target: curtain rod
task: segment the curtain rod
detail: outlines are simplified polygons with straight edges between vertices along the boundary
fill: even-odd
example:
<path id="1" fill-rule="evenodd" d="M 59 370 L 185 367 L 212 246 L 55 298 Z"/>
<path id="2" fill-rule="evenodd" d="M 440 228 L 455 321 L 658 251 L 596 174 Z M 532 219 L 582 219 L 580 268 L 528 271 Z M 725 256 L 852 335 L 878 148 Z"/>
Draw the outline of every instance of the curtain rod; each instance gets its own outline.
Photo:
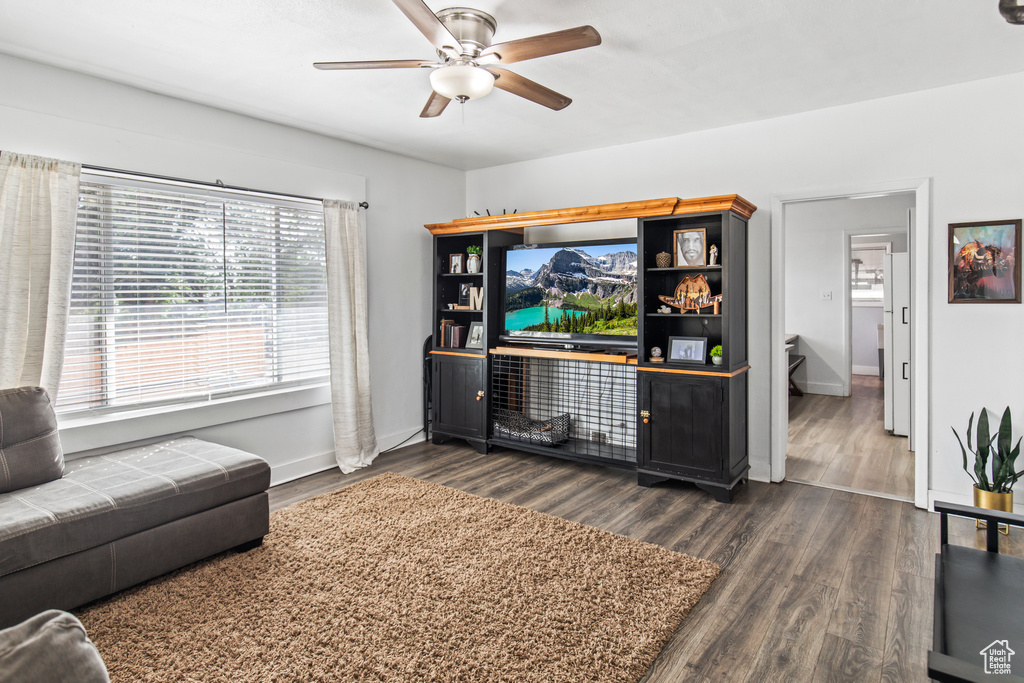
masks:
<path id="1" fill-rule="evenodd" d="M 234 190 L 269 195 L 275 195 L 292 198 L 323 202 L 323 198 L 292 194 L 273 191 L 267 191 L 224 184 L 219 178 L 214 182 L 201 181 L 127 170 L 83 164 L 82 169 L 106 172 L 153 178 L 175 182 L 203 185 L 223 189 Z M 367 201 L 358 202 L 359 207 L 365 209 L 370 208 Z"/>

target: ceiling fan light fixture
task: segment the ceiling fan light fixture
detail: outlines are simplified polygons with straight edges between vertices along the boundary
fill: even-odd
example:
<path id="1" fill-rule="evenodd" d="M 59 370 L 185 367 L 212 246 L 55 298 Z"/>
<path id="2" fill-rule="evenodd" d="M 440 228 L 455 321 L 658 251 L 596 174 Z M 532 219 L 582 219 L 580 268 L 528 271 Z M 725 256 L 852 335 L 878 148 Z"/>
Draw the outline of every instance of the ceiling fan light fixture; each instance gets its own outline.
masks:
<path id="1" fill-rule="evenodd" d="M 431 86 L 436 93 L 444 97 L 462 102 L 481 98 L 490 93 L 494 86 L 495 76 L 483 68 L 466 64 L 455 64 L 434 69 L 430 74 Z"/>
<path id="2" fill-rule="evenodd" d="M 1011 24 L 1024 24 L 1024 0 L 1000 0 L 999 5 L 999 10 L 1003 17 Z"/>

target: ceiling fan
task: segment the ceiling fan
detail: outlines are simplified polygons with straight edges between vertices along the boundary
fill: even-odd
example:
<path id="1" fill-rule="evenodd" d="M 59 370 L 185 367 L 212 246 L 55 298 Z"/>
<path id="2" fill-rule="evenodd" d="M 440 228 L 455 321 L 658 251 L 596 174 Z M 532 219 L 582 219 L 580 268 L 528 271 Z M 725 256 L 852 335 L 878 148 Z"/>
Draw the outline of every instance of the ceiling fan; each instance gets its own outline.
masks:
<path id="1" fill-rule="evenodd" d="M 431 68 L 430 80 L 433 91 L 420 115 L 425 118 L 439 116 L 453 98 L 461 103 L 486 96 L 496 87 L 555 110 L 561 110 L 571 103 L 571 99 L 507 69 L 503 65 L 599 45 L 602 41 L 599 33 L 592 26 L 582 26 L 497 44 L 490 44 L 496 28 L 496 20 L 487 13 L 472 8 L 454 7 L 433 13 L 422 0 L 392 0 L 436 48 L 440 61 L 408 60 L 391 60 L 313 63 L 315 68 L 325 70 L 414 68 Z"/>

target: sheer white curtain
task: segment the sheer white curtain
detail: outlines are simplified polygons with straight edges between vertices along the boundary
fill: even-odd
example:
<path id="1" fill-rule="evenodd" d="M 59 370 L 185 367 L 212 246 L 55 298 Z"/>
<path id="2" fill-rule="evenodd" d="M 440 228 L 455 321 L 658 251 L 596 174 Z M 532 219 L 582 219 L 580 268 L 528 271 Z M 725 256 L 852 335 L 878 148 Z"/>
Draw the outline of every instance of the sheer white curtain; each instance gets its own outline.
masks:
<path id="1" fill-rule="evenodd" d="M 81 165 L 52 159 L 2 152 L 0 156 L 0 387 L 43 386 L 55 401 L 63 361 L 73 264 L 75 230 Z"/>
<path id="2" fill-rule="evenodd" d="M 332 406 L 336 460 L 341 471 L 346 474 L 370 464 L 378 453 L 371 409 L 368 346 L 365 250 L 356 203 L 334 200 L 324 200 L 328 294 L 329 345 Z"/>

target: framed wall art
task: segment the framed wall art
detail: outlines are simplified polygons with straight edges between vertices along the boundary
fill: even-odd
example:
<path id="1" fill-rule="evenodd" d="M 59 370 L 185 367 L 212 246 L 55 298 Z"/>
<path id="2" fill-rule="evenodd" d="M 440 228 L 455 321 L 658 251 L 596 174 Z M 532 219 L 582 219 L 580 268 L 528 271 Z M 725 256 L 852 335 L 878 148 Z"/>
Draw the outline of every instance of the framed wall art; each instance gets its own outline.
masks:
<path id="1" fill-rule="evenodd" d="M 1022 219 L 949 224 L 949 274 L 948 303 L 1021 303 L 1021 241 Z"/>

